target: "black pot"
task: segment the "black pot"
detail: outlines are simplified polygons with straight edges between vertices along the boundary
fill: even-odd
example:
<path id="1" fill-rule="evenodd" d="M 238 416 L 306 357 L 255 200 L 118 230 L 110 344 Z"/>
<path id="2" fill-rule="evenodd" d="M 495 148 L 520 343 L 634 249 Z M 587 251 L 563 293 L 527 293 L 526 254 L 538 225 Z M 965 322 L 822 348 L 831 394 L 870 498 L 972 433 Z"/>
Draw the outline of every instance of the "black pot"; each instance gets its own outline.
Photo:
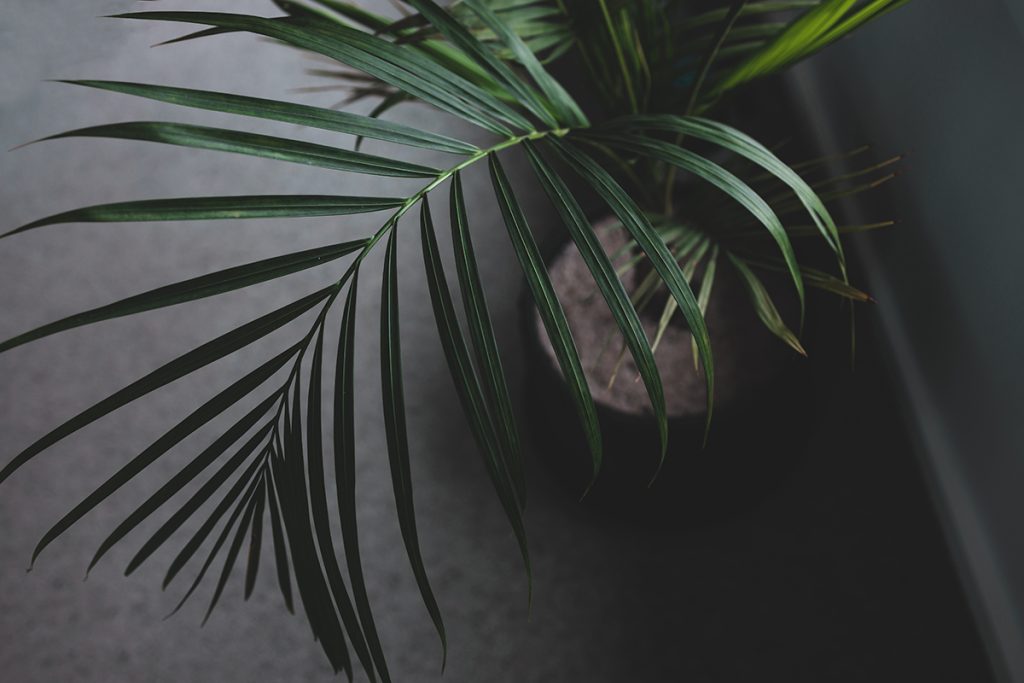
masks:
<path id="1" fill-rule="evenodd" d="M 602 471 L 582 502 L 624 518 L 676 527 L 702 526 L 750 514 L 783 483 L 805 456 L 807 442 L 839 374 L 848 364 L 848 341 L 835 332 L 844 322 L 834 299 L 826 301 L 808 300 L 808 324 L 802 337 L 807 347 L 819 351 L 808 358 L 793 356 L 785 359 L 766 380 L 751 384 L 729 402 L 716 402 L 710 433 L 704 446 L 705 415 L 669 418 L 669 451 L 657 477 L 660 443 L 656 421 L 651 414 L 628 412 L 606 403 L 596 402 L 604 449 Z M 574 403 L 559 368 L 542 344 L 533 302 L 527 290 L 520 299 L 520 319 L 527 357 L 527 411 L 536 452 L 544 468 L 573 495 L 581 497 L 592 477 L 592 460 Z M 567 243 L 563 241 L 546 250 L 548 265 Z"/>

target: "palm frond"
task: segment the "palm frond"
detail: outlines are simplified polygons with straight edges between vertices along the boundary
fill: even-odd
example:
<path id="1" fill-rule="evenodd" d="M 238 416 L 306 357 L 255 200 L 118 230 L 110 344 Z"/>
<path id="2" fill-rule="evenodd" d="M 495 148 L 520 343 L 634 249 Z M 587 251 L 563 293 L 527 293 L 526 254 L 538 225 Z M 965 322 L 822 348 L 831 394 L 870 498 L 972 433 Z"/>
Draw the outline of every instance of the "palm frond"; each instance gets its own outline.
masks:
<path id="1" fill-rule="evenodd" d="M 501 450 L 505 468 L 514 483 L 520 506 L 525 504 L 526 489 L 516 421 L 495 335 L 472 243 L 460 174 L 456 173 L 452 179 L 450 198 L 451 230 L 458 278 L 474 352 L 483 378 L 482 388 L 490 405 L 495 406 L 495 441 Z M 425 210 L 428 245 L 431 239 L 429 211 L 425 202 Z M 443 299 L 445 294 L 439 289 L 437 295 Z"/>
<path id="2" fill-rule="evenodd" d="M 823 202 L 852 190 L 843 183 L 813 186 L 748 135 L 709 119 L 660 113 L 657 99 L 678 55 L 672 31 L 703 32 L 709 55 L 700 71 L 712 98 L 763 73 L 783 67 L 903 2 L 746 2 L 684 22 L 659 1 L 601 0 L 599 12 L 585 18 L 547 0 L 459 0 L 447 9 L 429 0 L 408 0 L 415 13 L 396 23 L 341 0 L 279 1 L 277 17 L 209 12 L 136 12 L 121 17 L 199 26 L 180 41 L 231 33 L 249 33 L 317 55 L 385 101 L 369 116 L 241 94 L 105 80 L 67 81 L 74 85 L 236 116 L 344 133 L 357 139 L 356 150 L 237 130 L 158 121 L 100 125 L 50 136 L 135 140 L 298 163 L 346 174 L 419 179 L 419 188 L 401 197 L 272 194 L 148 199 L 85 207 L 42 218 L 7 232 L 5 237 L 59 224 L 342 216 L 386 212 L 375 233 L 190 278 L 58 320 L 0 342 L 0 352 L 80 326 L 206 298 L 347 259 L 346 269 L 319 289 L 190 350 L 73 416 L 21 450 L 0 471 L 0 483 L 48 448 L 117 410 L 277 332 L 299 333 L 260 364 L 195 408 L 54 524 L 38 543 L 32 560 L 73 525 L 180 443 L 237 406 L 242 414 L 119 523 L 100 545 L 90 567 L 194 483 L 199 485 L 143 543 L 125 569 L 130 574 L 173 539 L 208 506 L 212 507 L 167 566 L 166 587 L 211 545 L 178 606 L 185 603 L 220 560 L 206 619 L 219 602 L 248 539 L 243 594 L 253 592 L 267 525 L 283 602 L 294 611 L 293 582 L 313 634 L 336 672 L 362 667 L 371 680 L 390 680 L 363 573 L 355 504 L 355 343 L 359 272 L 368 254 L 384 242 L 379 339 L 384 422 L 399 527 L 414 578 L 446 653 L 446 635 L 417 532 L 402 363 L 397 232 L 406 215 L 418 207 L 420 243 L 437 334 L 460 402 L 530 577 L 531 569 L 523 514 L 527 493 L 516 415 L 472 240 L 472 220 L 463 195 L 462 174 L 487 171 L 512 247 L 571 392 L 590 448 L 595 479 L 601 473 L 602 442 L 595 404 L 561 304 L 557 298 L 519 196 L 500 159 L 509 150 L 523 150 L 537 180 L 592 274 L 646 386 L 661 440 L 661 462 L 668 456 L 664 388 L 653 355 L 669 318 L 680 311 L 688 324 L 706 383 L 708 424 L 714 407 L 714 364 L 704 317 L 718 265 L 726 257 L 743 278 L 762 321 L 799 350 L 753 270 L 784 269 L 802 295 L 804 282 L 858 301 L 867 297 L 846 282 L 838 228 Z M 644 178 L 669 164 L 709 181 L 734 203 L 718 215 L 738 218 L 727 227 L 710 228 L 660 215 L 647 199 Z M 648 260 L 653 269 L 639 290 L 628 293 L 583 211 L 569 174 L 583 182 L 616 216 L 638 251 L 624 268 Z M 618 116 L 597 125 L 545 65 L 571 45 L 579 46 Z M 422 102 L 493 136 L 487 146 L 379 119 L 385 108 L 406 100 Z M 448 185 L 456 290 L 449 285 L 430 209 L 430 196 Z M 839 278 L 797 262 L 790 238 L 810 233 L 825 239 L 841 264 Z M 344 291 L 331 406 L 323 406 L 326 322 Z M 746 179 L 685 145 L 690 138 L 726 149 L 764 175 Z M 660 286 L 670 293 L 655 340 L 648 339 L 639 316 Z M 341 544 L 331 536 L 325 461 L 332 450 Z M 774 41 L 727 73 L 723 53 L 750 40 Z M 804 13 L 792 24 L 748 25 L 777 9 Z M 396 153 L 378 157 L 358 150 L 362 137 L 396 146 Z M 410 146 L 437 154 L 436 166 L 408 162 L 399 155 Z M 780 218 L 801 208 L 814 225 L 785 225 Z M 778 254 L 740 248 L 770 236 Z M 324 412 L 333 426 L 333 443 L 323 443 Z M 765 228 L 746 240 L 746 221 Z M 699 295 L 693 288 L 703 264 Z"/>
<path id="3" fill-rule="evenodd" d="M 778 31 L 772 40 L 751 54 L 743 61 L 719 79 L 709 94 L 709 99 L 713 99 L 727 91 L 761 76 L 775 73 L 800 61 L 835 42 L 872 19 L 904 6 L 911 0 L 824 0 L 805 9 Z"/>
<path id="4" fill-rule="evenodd" d="M 481 299 L 466 302 L 479 362 L 488 385 L 487 394 L 471 360 L 471 355 L 455 312 L 439 252 L 428 203 L 424 201 L 421 215 L 421 240 L 429 290 L 439 334 L 453 380 L 476 440 L 485 457 L 485 463 L 502 505 L 512 525 L 525 565 L 530 586 L 532 591 L 532 573 L 526 536 L 522 515 L 526 491 L 515 419 L 485 305 Z M 461 201 L 460 194 L 453 184 L 453 203 Z M 470 268 L 476 269 L 470 252 Z M 453 209 L 453 218 L 458 215 Z"/>
<path id="5" fill-rule="evenodd" d="M 611 260 L 604 251 L 578 203 L 565 183 L 531 143 L 525 146 L 531 162 L 544 190 L 555 207 L 595 280 L 610 309 L 632 355 L 647 389 L 653 412 L 657 421 L 661 446 L 660 462 L 664 461 L 667 450 L 668 430 L 664 392 L 651 345 L 646 338 L 642 323 L 613 267 Z"/>
<path id="6" fill-rule="evenodd" d="M 707 393 L 707 424 L 709 429 L 714 403 L 714 370 L 710 341 L 705 322 L 697 306 L 695 297 L 677 261 L 655 229 L 647 215 L 600 164 L 577 147 L 557 141 L 551 141 L 561 157 L 599 194 L 645 255 L 679 306 L 692 332 L 697 345 L 704 370 Z"/>
<path id="7" fill-rule="evenodd" d="M 458 154 L 472 154 L 479 150 L 475 145 L 446 136 L 371 117 L 294 103 L 215 92 L 126 82 L 91 80 L 62 81 L 61 82 L 137 96 L 181 106 L 282 122 L 374 139 L 392 143 Z"/>

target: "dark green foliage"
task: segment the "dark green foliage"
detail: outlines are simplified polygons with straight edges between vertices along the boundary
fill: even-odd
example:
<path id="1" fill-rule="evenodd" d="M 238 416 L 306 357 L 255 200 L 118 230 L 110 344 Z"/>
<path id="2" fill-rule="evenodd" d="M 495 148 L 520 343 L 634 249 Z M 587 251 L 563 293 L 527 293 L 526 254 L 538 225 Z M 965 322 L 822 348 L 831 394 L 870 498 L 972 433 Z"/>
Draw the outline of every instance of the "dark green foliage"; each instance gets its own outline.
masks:
<path id="1" fill-rule="evenodd" d="M 709 423 L 714 399 L 714 363 L 704 318 L 717 269 L 727 262 L 740 273 L 762 322 L 794 349 L 804 352 L 754 271 L 788 273 L 802 302 L 805 284 L 860 302 L 869 297 L 847 283 L 840 234 L 880 226 L 836 226 L 824 203 L 884 182 L 888 161 L 840 178 L 807 183 L 796 171 L 820 171 L 822 159 L 792 167 L 742 132 L 711 119 L 717 100 L 745 83 L 795 63 L 906 0 L 809 0 L 725 2 L 701 15 L 684 15 L 675 3 L 641 0 L 455 0 L 447 9 L 430 0 L 407 0 L 414 13 L 396 22 L 340 0 L 278 1 L 280 16 L 170 11 L 131 13 L 122 17 L 199 26 L 179 41 L 246 31 L 337 62 L 328 73 L 358 84 L 352 97 L 380 97 L 372 116 L 229 93 L 101 80 L 68 81 L 76 85 L 238 116 L 317 128 L 354 137 L 354 146 L 316 144 L 261 134 L 167 122 L 133 122 L 96 126 L 43 138 L 82 136 L 127 139 L 249 155 L 354 174 L 422 179 L 418 189 L 403 197 L 276 195 L 151 199 L 79 208 L 11 229 L 4 237 L 55 224 L 334 216 L 387 211 L 376 232 L 350 241 L 299 251 L 191 278 L 50 323 L 0 343 L 0 352 L 80 326 L 225 293 L 349 257 L 344 273 L 330 275 L 322 288 L 187 352 L 67 420 L 17 454 L 0 471 L 0 483 L 51 446 L 112 412 L 278 331 L 294 333 L 293 341 L 199 406 L 106 480 L 45 533 L 32 556 L 196 431 L 236 408 L 242 414 L 120 523 L 101 544 L 89 567 L 193 483 L 199 484 L 142 545 L 125 570 L 130 574 L 200 514 L 202 520 L 168 564 L 165 587 L 213 540 L 179 607 L 220 560 L 206 619 L 221 598 L 246 543 L 244 597 L 253 591 L 264 546 L 274 555 L 277 580 L 287 609 L 294 611 L 293 583 L 310 626 L 333 668 L 352 676 L 354 661 L 374 680 L 390 681 L 363 574 L 356 510 L 355 338 L 360 265 L 381 240 L 385 242 L 379 337 L 384 422 L 399 526 L 412 571 L 446 657 L 446 635 L 417 533 L 402 367 L 396 230 L 416 207 L 427 287 L 442 347 L 458 397 L 530 575 L 524 517 L 527 491 L 517 422 L 473 241 L 475 224 L 462 195 L 462 174 L 487 169 L 508 236 L 568 384 L 593 455 L 593 476 L 601 474 L 602 448 L 596 408 L 566 320 L 515 189 L 498 155 L 520 148 L 598 285 L 646 386 L 661 437 L 661 460 L 669 456 L 664 392 L 654 355 L 666 325 L 678 310 L 687 322 L 707 385 Z M 571 188 L 573 176 L 605 203 L 630 238 L 628 267 L 649 260 L 651 273 L 636 292 L 627 292 Z M 384 112 L 404 101 L 424 102 L 493 136 L 486 146 L 382 120 Z M 581 57 L 604 111 L 586 112 L 546 66 L 572 49 Z M 449 286 L 428 197 L 448 184 L 457 291 Z M 836 255 L 835 275 L 798 262 L 794 239 L 819 238 Z M 676 170 L 695 175 L 714 189 L 673 211 Z M 669 291 L 656 339 L 648 339 L 639 316 L 659 286 Z M 342 536 L 338 544 L 331 533 L 326 461 L 332 460 Z M 335 363 L 326 358 L 325 327 L 344 291 Z M 335 367 L 329 414 L 334 442 L 323 443 L 324 365 Z M 438 153 L 435 165 L 413 164 L 400 156 L 410 146 Z M 363 137 L 396 146 L 382 157 L 357 151 Z M 706 146 L 725 149 L 734 157 L 727 165 L 707 158 Z"/>

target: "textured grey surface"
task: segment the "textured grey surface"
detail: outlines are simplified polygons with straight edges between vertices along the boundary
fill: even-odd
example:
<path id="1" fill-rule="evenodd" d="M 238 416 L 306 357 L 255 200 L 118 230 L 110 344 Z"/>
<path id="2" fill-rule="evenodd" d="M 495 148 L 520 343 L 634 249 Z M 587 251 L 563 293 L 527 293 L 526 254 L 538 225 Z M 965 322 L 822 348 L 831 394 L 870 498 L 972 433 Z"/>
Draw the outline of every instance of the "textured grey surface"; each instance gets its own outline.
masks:
<path id="1" fill-rule="evenodd" d="M 941 672 L 976 671 L 973 645 L 958 637 L 965 618 L 926 508 L 892 518 L 881 512 L 916 488 L 899 439 L 884 441 L 895 453 L 877 449 L 873 436 L 897 429 L 884 405 L 845 398 L 817 432 L 815 468 L 761 514 L 721 533 L 692 536 L 646 533 L 577 507 L 571 494 L 552 488 L 534 462 L 529 517 L 536 581 L 532 614 L 527 615 L 525 581 L 517 552 L 454 401 L 423 287 L 419 254 L 406 223 L 401 244 L 403 338 L 415 485 L 425 559 L 451 632 L 447 682 L 825 680 L 904 680 L 927 659 Z M 112 551 L 85 583 L 79 579 L 104 534 L 185 460 L 210 432 L 191 440 L 53 544 L 27 576 L 23 571 L 37 538 L 78 500 L 195 405 L 268 352 L 265 347 L 210 368 L 103 420 L 41 455 L 0 488 L 0 679 L 14 683 L 53 681 L 327 681 L 332 676 L 302 617 L 288 617 L 265 566 L 254 597 L 243 605 L 237 576 L 210 622 L 200 631 L 201 600 L 164 622 L 183 586 L 158 590 L 167 552 L 127 579 L 120 574 L 146 529 Z M 132 6 L 115 0 L 5 0 L 0 6 L 0 148 L 73 127 L 117 120 L 160 118 L 219 123 L 227 119 L 64 86 L 41 83 L 41 79 L 86 77 L 143 80 L 275 96 L 307 81 L 301 56 L 248 37 L 226 37 L 151 51 L 146 46 L 176 34 L 173 29 L 93 18 Z M 44 229 L 0 243 L 1 338 L 84 308 L 208 270 L 370 231 L 373 218 L 207 224 L 66 226 Z M 63 334 L 0 356 L 0 430 L 5 458 L 65 418 L 162 362 L 323 282 L 323 273 L 307 273 L 212 300 Z M 390 180 L 351 180 L 339 174 L 139 143 L 68 139 L 0 155 L 0 227 L 89 203 L 171 195 L 257 192 L 399 193 L 408 185 Z M 369 588 L 396 681 L 439 681 L 440 652 L 401 550 L 380 427 L 376 341 L 377 259 L 363 267 L 359 377 L 359 507 Z M 494 311 L 518 395 L 523 377 L 515 316 L 519 279 L 480 173 L 467 186 Z M 882 481 L 851 465 L 857 450 L 905 466 Z M 849 391 L 884 392 L 871 363 L 843 387 Z M 400 118 L 427 127 L 450 125 L 426 110 L 412 108 Z M 243 3 L 180 0 L 166 6 L 239 8 Z M 936 562 L 914 553 L 922 542 L 939 555 Z M 305 139 L 330 140 L 330 135 L 290 130 Z M 855 512 L 865 494 L 875 502 L 870 512 Z M 931 653 L 935 642 L 952 642 L 960 647 Z M 834 433 L 841 435 L 847 451 L 830 448 Z M 289 130 L 252 123 L 251 130 Z M 867 574 L 883 588 L 863 586 Z M 331 94 L 311 99 L 329 105 Z"/>

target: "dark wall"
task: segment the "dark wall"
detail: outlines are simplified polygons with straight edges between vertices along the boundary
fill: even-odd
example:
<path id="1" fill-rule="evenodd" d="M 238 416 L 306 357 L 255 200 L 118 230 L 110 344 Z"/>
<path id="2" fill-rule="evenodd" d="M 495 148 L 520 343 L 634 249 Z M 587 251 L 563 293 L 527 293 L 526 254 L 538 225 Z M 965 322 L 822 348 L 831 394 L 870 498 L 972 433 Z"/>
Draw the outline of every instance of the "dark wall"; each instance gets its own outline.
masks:
<path id="1" fill-rule="evenodd" d="M 903 387 L 909 416 L 914 422 L 937 501 L 983 622 L 1006 661 L 1008 680 L 1024 680 L 1024 645 L 1018 620 L 1024 609 L 1024 541 L 1020 532 L 1024 483 L 1024 365 L 1019 361 L 1024 342 L 1024 297 L 1020 261 L 1024 248 L 1020 201 L 1024 186 L 1020 155 L 1024 148 L 1024 90 L 1021 86 L 1021 67 L 1024 62 L 1024 4 L 1010 0 L 918 0 L 809 62 L 795 77 L 797 88 L 809 102 L 818 135 L 835 150 L 871 142 L 879 156 L 904 152 L 908 155 L 903 174 L 877 203 L 901 222 L 892 231 L 860 241 L 890 346 L 893 369 Z M 869 219 L 877 217 L 876 207 L 869 207 Z"/>

